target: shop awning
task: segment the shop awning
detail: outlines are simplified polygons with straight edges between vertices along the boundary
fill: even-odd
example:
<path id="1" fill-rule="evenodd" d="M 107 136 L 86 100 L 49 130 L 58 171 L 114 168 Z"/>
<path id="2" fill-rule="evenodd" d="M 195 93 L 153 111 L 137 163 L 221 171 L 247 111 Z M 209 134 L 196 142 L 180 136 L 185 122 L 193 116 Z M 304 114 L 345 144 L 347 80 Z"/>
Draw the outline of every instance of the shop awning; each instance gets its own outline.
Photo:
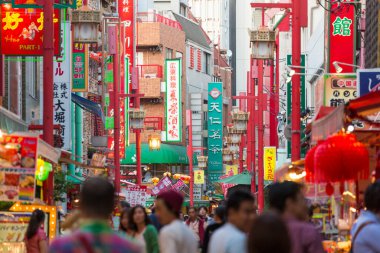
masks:
<path id="1" fill-rule="evenodd" d="M 314 144 L 318 142 L 319 140 L 323 140 L 327 138 L 329 136 L 339 131 L 344 127 L 345 110 L 345 106 L 344 103 L 323 117 L 317 120 L 312 123 L 312 134 L 311 143 Z"/>
<path id="2" fill-rule="evenodd" d="M 181 164 L 188 165 L 188 158 L 185 146 L 181 146 L 166 144 L 161 144 L 160 150 L 150 150 L 148 143 L 143 143 L 141 146 L 141 164 Z M 121 161 L 121 164 L 124 165 L 136 164 L 136 148 L 135 144 L 130 144 L 126 149 L 126 158 Z M 195 159 L 192 160 L 196 163 Z"/>
<path id="3" fill-rule="evenodd" d="M 28 131 L 28 127 L 26 123 L 23 120 L 19 119 L 17 115 L 11 112 L 0 106 L 0 129 L 5 131 L 7 133 L 20 132 L 24 132 Z"/>
<path id="4" fill-rule="evenodd" d="M 348 111 L 350 115 L 348 116 L 353 117 L 357 116 L 364 117 L 370 116 L 380 112 L 380 91 L 374 91 L 376 92 L 371 92 L 366 95 L 356 99 L 349 102 L 347 106 L 347 111 Z"/>
<path id="5" fill-rule="evenodd" d="M 71 98 L 72 102 L 73 102 L 82 108 L 82 109 L 87 111 L 101 118 L 101 119 L 103 123 L 105 122 L 105 118 L 103 112 L 102 106 L 99 104 L 82 97 L 77 95 L 74 93 L 73 92 Z"/>
<path id="6" fill-rule="evenodd" d="M 252 177 L 249 171 L 245 170 L 242 173 L 216 181 L 218 183 L 238 184 L 245 185 L 251 185 L 251 181 Z"/>

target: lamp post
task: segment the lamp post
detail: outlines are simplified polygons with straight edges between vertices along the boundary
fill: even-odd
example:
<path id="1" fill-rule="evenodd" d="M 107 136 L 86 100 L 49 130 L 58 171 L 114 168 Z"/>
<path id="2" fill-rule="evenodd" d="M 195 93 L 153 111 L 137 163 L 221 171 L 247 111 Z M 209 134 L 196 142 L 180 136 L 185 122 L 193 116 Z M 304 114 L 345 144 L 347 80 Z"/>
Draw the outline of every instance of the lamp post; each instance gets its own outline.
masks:
<path id="1" fill-rule="evenodd" d="M 350 64 L 342 62 L 336 61 L 335 62 L 334 60 L 333 65 L 337 73 L 341 73 L 343 70 L 343 69 L 340 65 L 353 67 L 360 68 L 360 66 L 358 65 Z"/>
<path id="2" fill-rule="evenodd" d="M 263 161 L 264 151 L 264 139 L 263 106 L 264 102 L 263 89 L 263 59 L 273 59 L 274 55 L 275 47 L 275 32 L 270 30 L 266 27 L 261 26 L 257 31 L 251 31 L 252 54 L 252 58 L 257 61 L 258 75 L 258 88 L 257 92 L 258 100 L 258 113 L 257 117 L 258 125 L 258 188 L 258 208 L 261 213 L 264 206 L 264 165 Z"/>

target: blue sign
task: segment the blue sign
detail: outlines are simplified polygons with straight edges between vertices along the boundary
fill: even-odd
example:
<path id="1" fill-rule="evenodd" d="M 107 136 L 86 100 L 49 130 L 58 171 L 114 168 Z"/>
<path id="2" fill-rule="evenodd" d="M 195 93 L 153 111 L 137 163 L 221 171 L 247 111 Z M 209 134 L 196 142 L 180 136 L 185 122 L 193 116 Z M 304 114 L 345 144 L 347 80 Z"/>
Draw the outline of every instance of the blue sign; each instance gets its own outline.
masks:
<path id="1" fill-rule="evenodd" d="M 361 69 L 357 70 L 357 89 L 359 97 L 367 94 L 374 91 L 380 90 L 380 68 L 375 68 L 377 69 Z"/>

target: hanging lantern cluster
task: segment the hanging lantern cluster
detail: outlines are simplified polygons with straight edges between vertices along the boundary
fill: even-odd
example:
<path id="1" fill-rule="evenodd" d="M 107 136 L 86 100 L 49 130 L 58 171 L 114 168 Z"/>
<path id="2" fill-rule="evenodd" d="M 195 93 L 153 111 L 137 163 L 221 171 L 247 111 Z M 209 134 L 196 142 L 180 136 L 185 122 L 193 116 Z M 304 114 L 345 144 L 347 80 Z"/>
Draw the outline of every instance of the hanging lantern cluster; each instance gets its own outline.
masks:
<path id="1" fill-rule="evenodd" d="M 180 174 L 175 174 L 174 173 L 173 178 L 177 180 L 181 180 L 185 183 L 188 184 L 190 182 L 190 178 L 192 178 L 188 175 Z"/>
<path id="2" fill-rule="evenodd" d="M 151 180 L 154 185 L 155 185 L 161 180 L 157 177 L 153 177 Z"/>
<path id="3" fill-rule="evenodd" d="M 223 162 L 231 162 L 233 159 L 233 154 L 230 150 L 229 148 L 224 148 L 222 152 Z"/>
<path id="4" fill-rule="evenodd" d="M 163 173 L 163 176 L 166 177 L 171 177 L 172 175 L 172 173 L 170 172 L 167 172 Z"/>
<path id="5" fill-rule="evenodd" d="M 353 134 L 343 133 L 339 133 L 328 138 L 325 142 L 321 143 L 314 148 L 310 150 L 305 159 L 305 167 L 308 180 L 316 182 L 340 182 L 348 180 L 368 179 L 369 175 L 369 153 L 363 143 L 359 142 Z"/>
<path id="6" fill-rule="evenodd" d="M 198 167 L 202 169 L 203 169 L 207 168 L 208 156 L 197 156 L 198 163 Z"/>

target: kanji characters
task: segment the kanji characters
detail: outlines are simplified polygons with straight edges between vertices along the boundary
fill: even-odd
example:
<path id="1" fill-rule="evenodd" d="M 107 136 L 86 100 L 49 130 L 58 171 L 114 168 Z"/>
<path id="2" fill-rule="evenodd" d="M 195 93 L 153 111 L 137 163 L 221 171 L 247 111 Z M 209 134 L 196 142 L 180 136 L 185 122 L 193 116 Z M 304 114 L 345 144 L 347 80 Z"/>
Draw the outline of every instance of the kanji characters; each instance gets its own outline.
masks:
<path id="1" fill-rule="evenodd" d="M 214 102 L 210 104 L 210 108 L 211 107 L 209 111 L 211 111 L 209 112 L 215 111 L 220 113 L 221 111 L 219 107 L 221 106 L 219 105 L 221 104 L 217 103 Z"/>
<path id="2" fill-rule="evenodd" d="M 39 31 L 43 30 L 44 24 L 43 26 L 44 18 L 44 13 L 42 12 L 41 11 L 40 16 L 37 20 L 37 21 L 40 25 L 38 26 L 38 30 L 41 30 Z M 53 16 L 53 21 L 55 23 L 59 22 L 58 21 L 58 18 L 54 18 L 55 17 L 55 13 Z"/>
<path id="3" fill-rule="evenodd" d="M 222 118 L 216 117 L 209 117 L 209 119 L 211 123 L 210 122 L 211 125 L 218 124 L 222 124 L 221 119 Z"/>
<path id="4" fill-rule="evenodd" d="M 332 23 L 333 27 L 333 35 L 348 36 L 350 36 L 351 35 L 351 31 L 350 27 L 352 23 L 352 20 L 345 17 L 343 19 L 339 17 L 336 17 L 335 21 Z"/>
<path id="5" fill-rule="evenodd" d="M 14 30 L 18 28 L 19 23 L 23 21 L 23 18 L 20 18 L 20 13 L 16 13 L 6 12 L 5 17 L 1 21 L 6 24 L 3 26 L 3 30 L 9 30 L 7 29 Z"/>
<path id="6" fill-rule="evenodd" d="M 59 98 L 55 104 L 55 111 L 61 111 L 65 112 L 66 110 L 67 109 L 63 108 L 64 102 L 62 102 Z"/>
<path id="7" fill-rule="evenodd" d="M 222 150 L 221 146 L 219 145 L 210 145 L 210 152 L 212 152 L 214 154 L 220 153 Z"/>
<path id="8" fill-rule="evenodd" d="M 220 129 L 218 130 L 213 129 L 209 131 L 212 133 L 209 135 L 209 138 L 216 139 L 221 139 L 221 132 L 220 134 L 221 130 Z"/>

